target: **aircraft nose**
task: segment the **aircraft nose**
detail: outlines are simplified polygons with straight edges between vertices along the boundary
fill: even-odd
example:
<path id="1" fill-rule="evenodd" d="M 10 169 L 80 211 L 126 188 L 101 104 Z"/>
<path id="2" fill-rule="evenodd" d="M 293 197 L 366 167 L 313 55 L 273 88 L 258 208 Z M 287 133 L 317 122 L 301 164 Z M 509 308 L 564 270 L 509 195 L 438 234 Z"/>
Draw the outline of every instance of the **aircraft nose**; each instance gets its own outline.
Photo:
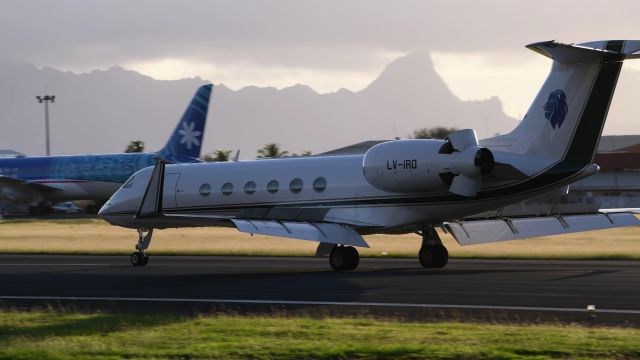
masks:
<path id="1" fill-rule="evenodd" d="M 110 201 L 108 201 L 102 206 L 98 212 L 98 216 L 102 216 L 106 215 L 111 207 L 111 205 Z"/>

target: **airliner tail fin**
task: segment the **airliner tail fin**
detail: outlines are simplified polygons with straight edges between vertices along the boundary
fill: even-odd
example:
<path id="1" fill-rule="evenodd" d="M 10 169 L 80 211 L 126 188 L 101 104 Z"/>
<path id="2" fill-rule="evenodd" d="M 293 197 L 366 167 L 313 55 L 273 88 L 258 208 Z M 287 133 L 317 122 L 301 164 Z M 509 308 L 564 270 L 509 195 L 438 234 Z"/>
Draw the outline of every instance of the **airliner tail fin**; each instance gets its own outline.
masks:
<path id="1" fill-rule="evenodd" d="M 200 87 L 195 94 L 181 119 L 175 129 L 166 145 L 157 154 L 163 158 L 200 158 L 201 146 L 204 134 L 206 120 L 212 88 L 211 83 Z"/>

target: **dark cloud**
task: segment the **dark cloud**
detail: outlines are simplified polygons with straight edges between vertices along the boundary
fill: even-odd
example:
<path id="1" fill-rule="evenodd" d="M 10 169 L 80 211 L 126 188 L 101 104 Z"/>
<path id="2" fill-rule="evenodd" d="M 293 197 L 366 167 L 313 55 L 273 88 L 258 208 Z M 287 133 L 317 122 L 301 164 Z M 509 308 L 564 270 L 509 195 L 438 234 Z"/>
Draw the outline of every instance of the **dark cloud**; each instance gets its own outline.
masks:
<path id="1" fill-rule="evenodd" d="M 116 1 L 68 1 L 2 1 L 0 15 L 0 42 L 3 47 L 2 54 L 12 60 L 75 67 L 88 67 L 147 60 L 160 57 L 185 57 L 216 62 L 246 60 L 267 65 L 336 68 L 356 68 L 366 64 L 366 56 L 375 51 L 406 52 L 417 49 L 448 51 L 491 51 L 517 48 L 528 42 L 550 39 L 574 41 L 637 36 L 636 16 L 640 7 L 638 1 L 562 1 L 548 0 L 529 2 L 503 0 L 473 1 L 450 0 L 444 1 L 328 1 L 275 0 L 271 1 Z"/>

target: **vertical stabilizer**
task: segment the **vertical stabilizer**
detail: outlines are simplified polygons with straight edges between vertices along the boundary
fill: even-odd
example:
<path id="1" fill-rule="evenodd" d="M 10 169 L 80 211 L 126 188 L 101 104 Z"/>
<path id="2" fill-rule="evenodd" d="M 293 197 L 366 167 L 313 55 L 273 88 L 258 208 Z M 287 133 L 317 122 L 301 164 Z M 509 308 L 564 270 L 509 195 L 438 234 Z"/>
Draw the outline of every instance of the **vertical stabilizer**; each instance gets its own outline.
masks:
<path id="1" fill-rule="evenodd" d="M 553 41 L 530 44 L 528 48 L 552 59 L 553 63 L 551 71 L 521 123 L 509 134 L 486 140 L 482 144 L 490 147 L 494 144 L 507 151 L 557 161 L 563 160 L 582 163 L 591 163 L 602 131 L 624 58 L 635 58 L 640 42 L 635 41 L 610 40 L 574 45 L 561 44 Z"/>
<path id="2" fill-rule="evenodd" d="M 208 84 L 200 87 L 197 91 L 171 136 L 167 144 L 157 153 L 163 158 L 183 157 L 200 158 L 201 149 L 209 103 L 212 89 L 212 85 Z"/>

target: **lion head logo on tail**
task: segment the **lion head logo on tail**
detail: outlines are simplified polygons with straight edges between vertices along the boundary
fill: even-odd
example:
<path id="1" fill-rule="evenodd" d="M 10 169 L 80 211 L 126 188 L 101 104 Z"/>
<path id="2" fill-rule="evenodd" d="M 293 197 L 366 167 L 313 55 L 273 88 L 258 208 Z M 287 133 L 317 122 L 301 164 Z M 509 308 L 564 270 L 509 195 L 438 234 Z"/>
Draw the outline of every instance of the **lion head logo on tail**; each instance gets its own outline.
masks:
<path id="1" fill-rule="evenodd" d="M 567 100 L 566 94 L 561 90 L 555 90 L 549 94 L 548 100 L 544 106 L 545 118 L 548 119 L 554 130 L 561 127 L 562 123 L 563 123 L 568 111 Z"/>

